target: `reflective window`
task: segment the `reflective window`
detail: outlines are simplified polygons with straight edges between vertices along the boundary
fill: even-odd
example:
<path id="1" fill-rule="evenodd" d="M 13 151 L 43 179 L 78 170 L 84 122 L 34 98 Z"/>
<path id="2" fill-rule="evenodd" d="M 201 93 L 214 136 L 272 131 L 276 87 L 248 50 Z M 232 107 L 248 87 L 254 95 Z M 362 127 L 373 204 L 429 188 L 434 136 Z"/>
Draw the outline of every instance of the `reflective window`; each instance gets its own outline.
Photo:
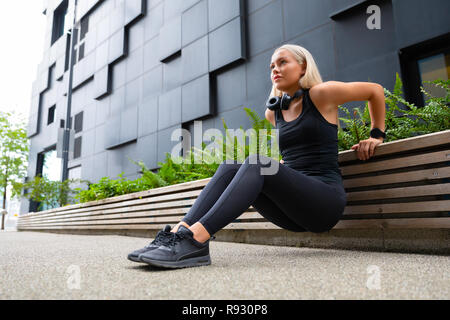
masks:
<path id="1" fill-rule="evenodd" d="M 421 84 L 428 93 L 435 97 L 445 97 L 446 92 L 445 89 L 437 87 L 431 84 L 424 83 L 424 81 L 433 81 L 438 79 L 447 80 L 450 78 L 450 52 L 435 55 L 422 59 L 418 60 L 419 71 L 421 79 Z M 429 99 L 426 95 L 422 94 L 425 101 Z"/>

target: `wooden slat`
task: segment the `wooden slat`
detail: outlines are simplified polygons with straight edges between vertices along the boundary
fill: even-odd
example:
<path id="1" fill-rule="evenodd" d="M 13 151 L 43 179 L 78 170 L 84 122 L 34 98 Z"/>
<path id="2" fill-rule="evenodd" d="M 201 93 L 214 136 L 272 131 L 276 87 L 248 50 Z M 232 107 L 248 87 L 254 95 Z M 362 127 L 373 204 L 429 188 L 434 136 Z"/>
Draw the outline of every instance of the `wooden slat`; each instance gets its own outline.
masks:
<path id="1" fill-rule="evenodd" d="M 430 152 L 422 154 L 416 155 L 404 156 L 392 159 L 382 160 L 370 159 L 366 162 L 358 164 L 351 165 L 340 167 L 343 178 L 346 176 L 351 175 L 367 173 L 394 169 L 410 167 L 414 166 L 427 164 L 444 162 L 449 161 L 450 154 L 450 150 L 443 150 L 445 151 Z"/>
<path id="2" fill-rule="evenodd" d="M 351 192 L 347 193 L 347 201 L 377 200 L 378 199 L 389 199 L 402 198 L 424 196 L 437 195 L 450 194 L 450 182 L 445 184 L 439 184 L 419 186 L 404 187 L 394 188 L 390 188 L 378 190 L 361 191 L 355 192 Z"/>
<path id="3" fill-rule="evenodd" d="M 414 218 L 392 219 L 378 219 L 344 220 L 339 221 L 337 225 L 332 229 L 343 229 L 366 228 L 394 229 L 412 228 L 417 229 L 425 228 L 428 229 L 430 228 L 435 229 L 450 229 L 450 218 L 445 218 L 440 217 L 436 218 Z"/>
<path id="4" fill-rule="evenodd" d="M 362 187 L 375 186 L 379 185 L 400 183 L 426 181 L 438 179 L 449 178 L 450 176 L 450 167 L 439 167 L 441 168 L 436 168 L 419 170 L 413 171 L 372 176 L 368 177 L 354 178 L 350 179 L 350 178 L 343 179 L 343 184 L 344 188 L 351 188 Z"/>
<path id="5" fill-rule="evenodd" d="M 440 200 L 438 201 L 432 201 L 412 202 L 404 203 L 382 204 L 360 205 L 346 206 L 344 210 L 344 215 L 357 214 L 378 214 L 401 213 L 409 213 L 432 212 L 443 212 L 450 211 L 450 200 Z"/>

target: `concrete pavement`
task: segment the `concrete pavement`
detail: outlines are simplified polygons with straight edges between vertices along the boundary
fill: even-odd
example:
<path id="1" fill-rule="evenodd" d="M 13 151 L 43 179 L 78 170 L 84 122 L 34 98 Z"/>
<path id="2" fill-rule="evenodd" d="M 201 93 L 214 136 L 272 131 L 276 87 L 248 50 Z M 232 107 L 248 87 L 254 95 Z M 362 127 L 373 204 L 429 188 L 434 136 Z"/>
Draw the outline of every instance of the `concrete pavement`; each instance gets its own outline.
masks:
<path id="1" fill-rule="evenodd" d="M 128 253 L 147 244 L 151 239 L 112 235 L 75 235 L 32 232 L 22 232 L 2 231 L 0 235 L 0 299 L 448 299 L 450 286 L 449 270 L 450 260 L 448 256 L 357 251 L 269 246 L 212 241 L 210 245 L 212 266 L 170 270 L 159 269 L 143 264 L 131 262 L 125 258 Z"/>

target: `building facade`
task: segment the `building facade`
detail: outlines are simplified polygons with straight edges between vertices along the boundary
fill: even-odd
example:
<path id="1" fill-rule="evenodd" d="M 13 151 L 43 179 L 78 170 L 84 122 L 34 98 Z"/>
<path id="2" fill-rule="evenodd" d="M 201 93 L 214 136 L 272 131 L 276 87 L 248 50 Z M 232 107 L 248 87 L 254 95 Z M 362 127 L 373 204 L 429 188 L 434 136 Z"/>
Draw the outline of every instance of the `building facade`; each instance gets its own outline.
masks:
<path id="1" fill-rule="evenodd" d="M 158 165 L 179 141 L 171 136 L 178 129 L 185 129 L 194 134 L 194 121 L 201 121 L 201 131 L 213 128 L 223 131 L 222 118 L 229 128 L 251 128 L 251 123 L 243 108 L 254 109 L 262 118 L 271 88 L 269 63 L 274 49 L 285 43 L 300 44 L 312 53 L 324 81 L 332 80 L 348 82 L 359 81 L 376 82 L 393 91 L 396 71 L 402 77 L 406 99 L 420 106 L 425 102 L 419 89 L 423 81 L 449 77 L 450 4 L 449 0 L 382 0 L 372 1 L 348 0 L 77 0 L 46 0 L 42 9 L 48 20 L 44 48 L 44 55 L 33 84 L 28 133 L 31 143 L 28 172 L 28 179 L 42 173 L 56 180 L 61 179 L 61 134 L 67 114 L 70 61 L 73 65 L 73 79 L 71 99 L 71 126 L 73 130 L 68 168 L 69 178 L 80 178 L 95 182 L 105 176 L 116 178 L 122 171 L 127 179 L 138 178 L 140 168 L 128 160 L 143 161 L 149 169 L 156 170 Z M 36 211 L 36 204 L 22 199 L 21 213 Z M 74 55 L 70 55 L 71 36 L 74 36 Z M 346 107 L 364 106 L 362 102 L 351 102 Z M 75 13 L 76 32 L 71 33 Z"/>

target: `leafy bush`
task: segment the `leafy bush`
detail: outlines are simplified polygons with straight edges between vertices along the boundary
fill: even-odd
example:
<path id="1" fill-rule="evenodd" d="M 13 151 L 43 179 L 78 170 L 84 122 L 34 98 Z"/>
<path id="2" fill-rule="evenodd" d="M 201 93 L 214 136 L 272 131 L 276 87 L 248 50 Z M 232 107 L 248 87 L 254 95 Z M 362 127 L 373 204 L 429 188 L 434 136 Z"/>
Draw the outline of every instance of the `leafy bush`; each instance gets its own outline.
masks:
<path id="1" fill-rule="evenodd" d="M 423 108 L 419 108 L 413 104 L 409 103 L 403 97 L 402 82 L 397 72 L 396 81 L 393 94 L 388 89 L 384 89 L 387 107 L 386 110 L 385 127 L 386 137 L 385 142 L 408 138 L 414 136 L 447 130 L 450 128 L 450 111 L 448 107 L 450 100 L 450 80 L 445 81 L 440 79 L 432 81 L 424 81 L 446 90 L 446 96 L 441 98 L 437 97 L 433 97 L 422 87 L 420 87 L 422 92 L 429 98 Z M 338 130 L 338 143 L 339 151 L 348 150 L 355 144 L 359 143 L 360 140 L 368 139 L 370 136 L 371 122 L 367 101 L 363 112 L 358 108 L 353 108 L 353 119 L 350 115 L 350 111 L 346 108 L 338 106 L 348 117 L 338 118 L 346 124 L 346 128 Z M 400 109 L 399 104 L 406 106 L 406 109 Z"/>
<path id="2" fill-rule="evenodd" d="M 54 181 L 50 180 L 45 176 L 36 176 L 31 180 L 25 183 L 20 183 L 16 184 L 15 191 L 17 194 L 17 190 L 28 190 L 22 196 L 28 199 L 39 203 L 38 210 L 47 209 L 65 206 L 71 204 L 73 199 L 73 195 L 77 194 L 76 187 L 74 190 L 70 185 L 74 183 L 84 183 L 88 181 L 77 179 L 68 179 L 62 182 L 60 181 Z"/>

